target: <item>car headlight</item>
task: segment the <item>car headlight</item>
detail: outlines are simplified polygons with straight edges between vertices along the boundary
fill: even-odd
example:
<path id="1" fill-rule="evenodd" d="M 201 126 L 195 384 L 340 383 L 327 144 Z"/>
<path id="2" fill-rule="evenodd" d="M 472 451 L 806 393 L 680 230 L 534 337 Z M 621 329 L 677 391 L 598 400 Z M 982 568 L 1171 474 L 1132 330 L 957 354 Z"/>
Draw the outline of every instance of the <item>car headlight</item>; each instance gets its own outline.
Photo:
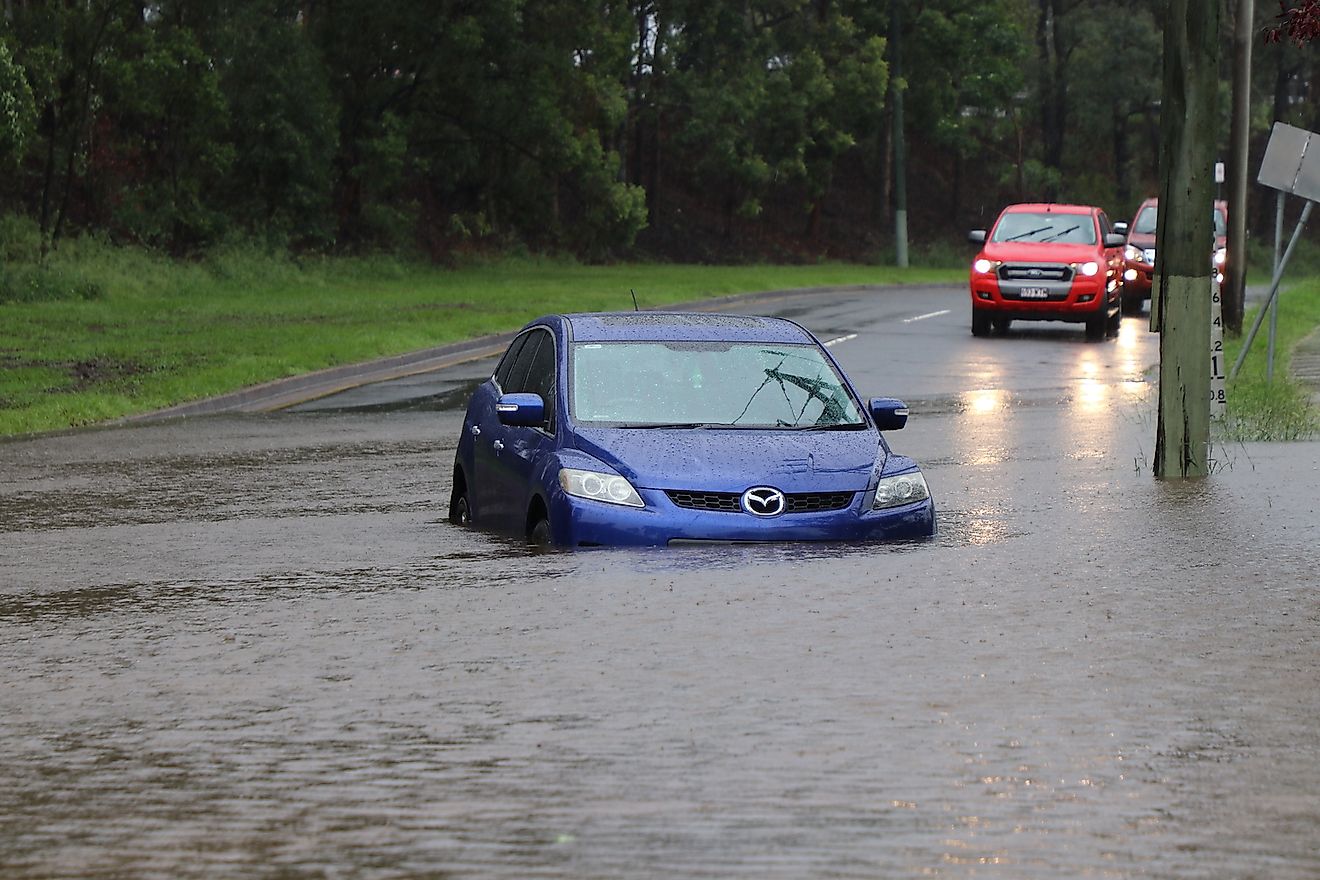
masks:
<path id="1" fill-rule="evenodd" d="M 998 264 L 986 258 L 980 258 L 975 260 L 972 267 L 975 272 L 982 274 L 986 274 L 994 271 Z"/>
<path id="2" fill-rule="evenodd" d="M 1135 246 L 1129 245 L 1125 247 L 1124 254 L 1125 259 L 1130 261 L 1139 262 L 1144 261 L 1144 253 L 1142 249 Z"/>
<path id="3" fill-rule="evenodd" d="M 1078 265 L 1077 270 L 1080 274 L 1087 277 L 1091 277 L 1096 275 L 1099 269 L 1098 263 L 1094 261 L 1088 261 L 1088 262 Z"/>
<path id="4" fill-rule="evenodd" d="M 1226 248 L 1219 248 L 1215 250 L 1213 257 L 1213 262 L 1216 267 L 1223 267 L 1226 262 Z"/>
<path id="5" fill-rule="evenodd" d="M 636 491 L 626 479 L 618 475 L 568 468 L 562 468 L 559 473 L 559 482 L 564 491 L 573 496 L 602 502 L 634 507 L 644 507 L 644 503 Z"/>
<path id="6" fill-rule="evenodd" d="M 930 497 L 927 485 L 920 470 L 894 476 L 881 478 L 876 487 L 872 510 L 878 510 L 900 506 L 924 500 Z"/>

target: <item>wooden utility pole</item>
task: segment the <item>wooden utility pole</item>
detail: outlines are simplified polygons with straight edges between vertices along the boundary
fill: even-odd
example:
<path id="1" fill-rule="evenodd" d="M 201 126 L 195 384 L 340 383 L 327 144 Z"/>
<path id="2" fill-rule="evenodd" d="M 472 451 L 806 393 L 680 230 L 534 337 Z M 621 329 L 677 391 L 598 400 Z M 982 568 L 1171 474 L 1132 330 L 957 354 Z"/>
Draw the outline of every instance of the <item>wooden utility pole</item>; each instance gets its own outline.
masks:
<path id="1" fill-rule="evenodd" d="M 1204 477 L 1208 468 L 1210 373 L 1210 320 L 1213 237 L 1214 153 L 1217 140 L 1218 39 L 1220 31 L 1220 0 L 1168 0 L 1164 25 L 1164 79 L 1161 112 L 1161 189 L 1157 236 L 1156 295 L 1152 298 L 1151 329 L 1161 333 L 1158 418 L 1154 468 L 1157 478 Z"/>
<path id="2" fill-rule="evenodd" d="M 890 65 L 889 76 L 892 111 L 894 190 L 895 219 L 894 224 L 895 262 L 898 267 L 909 266 L 907 224 L 906 151 L 903 97 L 902 67 L 901 0 L 890 0 Z"/>
<path id="3" fill-rule="evenodd" d="M 1246 230 L 1251 74 L 1254 13 L 1254 0 L 1237 0 L 1233 44 L 1232 113 L 1230 127 L 1230 151 L 1228 167 L 1229 207 L 1227 238 L 1227 255 L 1223 296 L 1223 316 L 1226 329 L 1234 335 L 1241 334 L 1244 313 L 1246 262 Z"/>

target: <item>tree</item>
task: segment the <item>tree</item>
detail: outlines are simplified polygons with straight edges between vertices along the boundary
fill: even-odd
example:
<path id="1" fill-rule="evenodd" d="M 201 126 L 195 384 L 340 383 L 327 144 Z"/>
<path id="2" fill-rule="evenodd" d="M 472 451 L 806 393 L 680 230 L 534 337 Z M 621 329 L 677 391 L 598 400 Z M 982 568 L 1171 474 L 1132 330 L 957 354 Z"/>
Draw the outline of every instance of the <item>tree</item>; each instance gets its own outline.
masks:
<path id="1" fill-rule="evenodd" d="M 1303 0 L 1299 5 L 1291 7 L 1280 1 L 1281 10 L 1277 17 L 1279 23 L 1266 29 L 1264 33 L 1265 43 L 1277 43 L 1287 39 L 1299 46 L 1312 42 L 1320 37 L 1320 0 Z"/>
<path id="2" fill-rule="evenodd" d="M 35 110 L 32 92 L 22 68 L 14 59 L 7 43 L 0 39 L 0 164 L 7 165 L 16 163 L 21 157 L 28 141 L 34 134 L 35 122 Z"/>

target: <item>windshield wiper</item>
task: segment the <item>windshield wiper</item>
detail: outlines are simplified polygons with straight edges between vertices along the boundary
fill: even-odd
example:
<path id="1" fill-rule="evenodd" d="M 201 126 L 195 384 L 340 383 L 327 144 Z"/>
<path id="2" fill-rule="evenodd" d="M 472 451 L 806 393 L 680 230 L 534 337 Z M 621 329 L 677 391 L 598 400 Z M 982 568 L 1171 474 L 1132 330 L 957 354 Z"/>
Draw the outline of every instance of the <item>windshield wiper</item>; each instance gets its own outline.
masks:
<path id="1" fill-rule="evenodd" d="M 840 423 L 818 424 L 791 425 L 780 426 L 780 430 L 805 431 L 825 431 L 858 430 L 866 427 L 865 423 L 857 422 L 853 423 L 844 422 Z"/>
<path id="2" fill-rule="evenodd" d="M 1050 225 L 1046 225 L 1020 234 L 1006 238 L 1004 241 L 1009 242 L 1017 241 L 1027 237 L 1036 235 L 1043 232 L 1048 231 L 1051 227 Z"/>
<path id="3" fill-rule="evenodd" d="M 664 423 L 646 423 L 620 423 L 613 427 L 624 429 L 637 429 L 641 430 L 658 429 L 695 429 L 716 427 L 708 423 L 686 422 Z"/>
<path id="4" fill-rule="evenodd" d="M 1080 224 L 1078 224 L 1058 232 L 1043 239 L 1042 242 L 1048 242 L 1053 241 L 1063 235 L 1073 232 L 1079 228 Z"/>

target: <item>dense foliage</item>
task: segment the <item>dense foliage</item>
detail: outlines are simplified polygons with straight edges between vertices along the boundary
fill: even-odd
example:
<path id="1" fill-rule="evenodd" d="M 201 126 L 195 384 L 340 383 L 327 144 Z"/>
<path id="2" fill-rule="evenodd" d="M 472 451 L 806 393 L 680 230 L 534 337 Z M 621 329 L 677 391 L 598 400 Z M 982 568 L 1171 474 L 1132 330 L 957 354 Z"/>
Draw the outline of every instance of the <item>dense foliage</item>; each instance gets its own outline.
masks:
<path id="1" fill-rule="evenodd" d="M 440 260 L 470 249 L 566 251 L 591 259 L 642 253 L 688 260 L 876 256 L 886 246 L 892 214 L 891 88 L 905 89 L 910 225 L 917 241 L 946 238 L 993 216 L 1007 199 L 1056 198 L 1099 203 L 1121 218 L 1156 187 L 1161 3 L 1151 0 L 902 0 L 901 27 L 892 33 L 889 4 L 867 0 L 421 0 L 5 0 L 0 30 L 0 204 L 37 222 L 47 251 L 73 233 L 89 232 L 185 255 L 239 236 L 297 250 L 420 249 Z M 1275 118 L 1315 128 L 1308 92 L 1314 60 L 1294 45 L 1257 51 L 1257 150 Z M 902 77 L 891 83 L 889 57 L 902 45 Z"/>

